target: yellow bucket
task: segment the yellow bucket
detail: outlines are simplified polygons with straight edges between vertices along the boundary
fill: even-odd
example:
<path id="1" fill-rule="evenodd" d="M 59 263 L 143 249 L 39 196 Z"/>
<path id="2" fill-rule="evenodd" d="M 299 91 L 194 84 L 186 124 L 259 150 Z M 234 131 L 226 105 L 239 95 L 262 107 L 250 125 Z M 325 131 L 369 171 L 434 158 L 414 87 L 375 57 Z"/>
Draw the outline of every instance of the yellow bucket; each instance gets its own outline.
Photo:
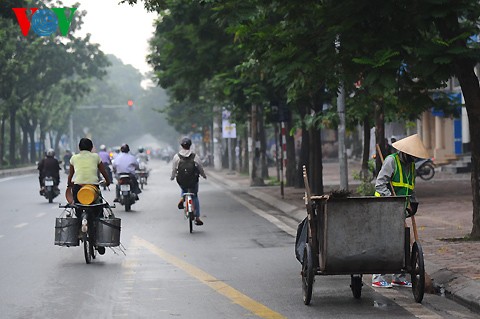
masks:
<path id="1" fill-rule="evenodd" d="M 77 198 L 80 203 L 84 205 L 89 205 L 96 201 L 99 195 L 99 192 L 98 188 L 94 185 L 84 185 L 78 192 L 77 194 Z"/>

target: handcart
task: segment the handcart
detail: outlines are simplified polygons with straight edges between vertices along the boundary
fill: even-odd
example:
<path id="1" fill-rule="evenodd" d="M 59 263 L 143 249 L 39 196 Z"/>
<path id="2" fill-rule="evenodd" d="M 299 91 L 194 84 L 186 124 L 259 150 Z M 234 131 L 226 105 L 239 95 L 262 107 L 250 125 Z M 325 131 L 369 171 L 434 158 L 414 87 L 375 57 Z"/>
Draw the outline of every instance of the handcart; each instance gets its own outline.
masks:
<path id="1" fill-rule="evenodd" d="M 362 274 L 386 274 L 407 273 L 411 275 L 412 288 L 415 301 L 421 303 L 424 295 L 425 285 L 425 274 L 423 254 L 421 246 L 417 239 L 416 226 L 413 222 L 415 238 L 411 246 L 410 240 L 410 227 L 406 227 L 406 218 L 413 217 L 414 212 L 406 213 L 406 208 L 409 200 L 409 196 L 373 197 L 346 197 L 330 195 L 311 196 L 305 168 L 304 175 L 306 191 L 305 196 L 307 215 L 303 229 L 307 239 L 302 243 L 303 253 L 301 257 L 297 256 L 302 264 L 302 277 L 303 299 L 305 304 L 309 305 L 311 301 L 314 279 L 315 275 L 351 275 L 351 288 L 354 298 L 361 298 L 362 284 Z M 299 247 L 297 243 L 297 252 Z"/>

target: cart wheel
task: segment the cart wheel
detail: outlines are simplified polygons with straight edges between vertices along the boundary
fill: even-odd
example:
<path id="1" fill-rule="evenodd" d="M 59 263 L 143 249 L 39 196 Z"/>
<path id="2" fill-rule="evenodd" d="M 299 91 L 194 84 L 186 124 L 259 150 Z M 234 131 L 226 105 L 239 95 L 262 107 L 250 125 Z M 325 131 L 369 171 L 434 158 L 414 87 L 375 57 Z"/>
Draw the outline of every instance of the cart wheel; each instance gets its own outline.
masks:
<path id="1" fill-rule="evenodd" d="M 302 281 L 303 299 L 305 305 L 309 305 L 311 300 L 313 288 L 314 276 L 313 257 L 311 247 L 308 242 L 305 247 L 302 266 Z"/>
<path id="2" fill-rule="evenodd" d="M 351 278 L 351 285 L 350 285 L 354 298 L 358 299 L 361 297 L 361 293 L 363 284 L 362 279 L 362 275 L 353 275 L 352 273 Z"/>
<path id="3" fill-rule="evenodd" d="M 411 260 L 412 270 L 411 275 L 412 287 L 415 301 L 418 303 L 421 303 L 423 299 L 425 288 L 425 273 L 423 253 L 420 243 L 414 242 L 412 249 L 412 255 Z"/>

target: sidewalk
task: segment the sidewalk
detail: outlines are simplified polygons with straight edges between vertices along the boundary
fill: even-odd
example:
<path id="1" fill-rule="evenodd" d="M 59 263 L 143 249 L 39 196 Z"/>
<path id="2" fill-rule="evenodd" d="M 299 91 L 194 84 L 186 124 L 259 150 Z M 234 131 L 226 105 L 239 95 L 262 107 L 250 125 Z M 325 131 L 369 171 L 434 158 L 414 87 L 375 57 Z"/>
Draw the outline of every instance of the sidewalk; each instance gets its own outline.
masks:
<path id="1" fill-rule="evenodd" d="M 472 199 L 470 181 L 470 174 L 455 174 L 443 172 L 436 172 L 432 180 L 426 182 L 417 177 L 416 194 L 420 203 L 416 217 L 416 221 L 419 239 L 423 249 L 426 273 L 430 277 L 435 292 L 446 296 L 466 306 L 475 312 L 480 312 L 480 242 L 462 240 L 470 233 L 472 226 Z M 306 217 L 306 212 L 303 199 L 305 189 L 297 189 L 290 187 L 284 187 L 284 198 L 282 199 L 279 186 L 250 187 L 248 176 L 235 173 L 229 173 L 227 169 L 218 172 L 209 167 L 206 174 L 228 188 L 239 190 L 243 190 L 250 195 L 268 203 L 299 222 Z M 339 163 L 323 163 L 324 188 L 325 192 L 339 188 Z M 353 171 L 359 171 L 361 165 L 357 162 L 349 162 L 348 166 L 349 184 L 349 190 L 354 191 L 358 182 L 351 177 Z M 275 169 L 269 169 L 270 177 L 277 175 Z"/>

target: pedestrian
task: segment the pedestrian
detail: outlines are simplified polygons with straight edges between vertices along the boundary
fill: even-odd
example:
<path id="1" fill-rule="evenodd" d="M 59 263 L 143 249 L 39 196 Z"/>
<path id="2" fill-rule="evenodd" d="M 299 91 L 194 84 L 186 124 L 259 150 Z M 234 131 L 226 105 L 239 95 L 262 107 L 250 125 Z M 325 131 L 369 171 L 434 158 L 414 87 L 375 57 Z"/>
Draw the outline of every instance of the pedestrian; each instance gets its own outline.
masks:
<path id="1" fill-rule="evenodd" d="M 173 159 L 171 176 L 170 179 L 174 181 L 175 177 L 181 189 L 181 198 L 177 208 L 183 209 L 183 194 L 189 192 L 189 191 L 195 194 L 193 198 L 195 210 L 195 225 L 204 225 L 200 218 L 200 206 L 198 197 L 199 183 L 199 175 L 206 179 L 207 177 L 205 173 L 199 157 L 190 150 L 192 142 L 189 138 L 183 138 L 180 144 L 182 148 L 178 153 L 174 155 Z"/>
<path id="2" fill-rule="evenodd" d="M 415 134 L 395 142 L 391 145 L 398 151 L 387 156 L 384 161 L 376 180 L 375 187 L 375 196 L 390 196 L 394 195 L 401 196 L 410 196 L 410 202 L 416 202 L 414 189 L 415 187 L 415 160 L 418 158 L 428 158 L 430 157 L 428 152 L 418 135 Z M 393 286 L 412 287 L 411 282 L 407 280 L 404 273 L 400 274 L 388 275 L 392 278 L 391 282 L 387 281 L 387 275 L 381 274 L 372 274 L 372 287 L 388 288 Z"/>

